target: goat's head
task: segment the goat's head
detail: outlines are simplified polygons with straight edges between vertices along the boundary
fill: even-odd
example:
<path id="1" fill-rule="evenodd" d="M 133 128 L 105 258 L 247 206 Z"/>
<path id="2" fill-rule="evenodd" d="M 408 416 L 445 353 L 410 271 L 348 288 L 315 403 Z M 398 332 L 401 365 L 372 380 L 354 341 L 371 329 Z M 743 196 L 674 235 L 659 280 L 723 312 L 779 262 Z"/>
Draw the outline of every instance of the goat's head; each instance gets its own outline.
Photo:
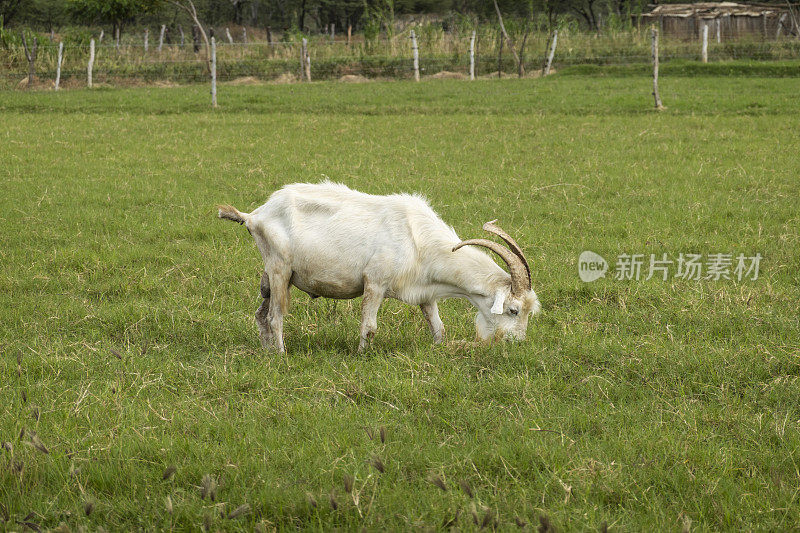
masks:
<path id="1" fill-rule="evenodd" d="M 483 297 L 484 301 L 479 303 L 476 319 L 476 330 L 478 338 L 483 341 L 502 340 L 525 340 L 530 315 L 539 313 L 541 308 L 537 295 L 532 289 L 529 265 L 520 246 L 503 230 L 492 221 L 484 224 L 483 229 L 500 237 L 508 245 L 508 249 L 497 242 L 485 239 L 472 239 L 463 241 L 454 247 L 453 251 L 467 245 L 482 246 L 491 250 L 501 257 L 508 267 L 510 275 L 510 283 L 504 283 L 494 288 L 494 293 Z"/>

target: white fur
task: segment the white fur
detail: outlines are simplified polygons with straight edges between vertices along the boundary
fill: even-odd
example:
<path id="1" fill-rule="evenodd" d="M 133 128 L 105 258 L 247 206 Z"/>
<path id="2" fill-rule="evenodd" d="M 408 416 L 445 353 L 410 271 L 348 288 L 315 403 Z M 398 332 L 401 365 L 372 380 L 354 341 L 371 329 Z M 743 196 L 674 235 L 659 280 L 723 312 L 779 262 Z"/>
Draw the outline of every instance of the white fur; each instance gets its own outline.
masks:
<path id="1" fill-rule="evenodd" d="M 442 339 L 443 329 L 436 305 L 437 300 L 454 297 L 468 299 L 478 310 L 477 330 L 479 338 L 487 340 L 499 336 L 524 339 L 529 314 L 539 308 L 535 293 L 531 291 L 518 301 L 510 297 L 510 275 L 493 261 L 485 251 L 472 247 L 464 247 L 454 252 L 452 248 L 460 241 L 453 228 L 445 224 L 421 196 L 405 194 L 379 196 L 360 193 L 340 184 L 325 182 L 318 184 L 291 184 L 273 193 L 266 203 L 250 213 L 219 213 L 224 218 L 241 218 L 254 238 L 263 258 L 270 294 L 257 317 L 264 342 L 283 352 L 282 317 L 288 310 L 288 290 L 290 284 L 312 295 L 333 298 L 354 298 L 363 295 L 360 350 L 377 329 L 377 311 L 384 298 L 391 297 L 421 307 L 436 340 Z M 512 306 L 518 306 L 520 313 L 513 317 L 503 313 Z"/>

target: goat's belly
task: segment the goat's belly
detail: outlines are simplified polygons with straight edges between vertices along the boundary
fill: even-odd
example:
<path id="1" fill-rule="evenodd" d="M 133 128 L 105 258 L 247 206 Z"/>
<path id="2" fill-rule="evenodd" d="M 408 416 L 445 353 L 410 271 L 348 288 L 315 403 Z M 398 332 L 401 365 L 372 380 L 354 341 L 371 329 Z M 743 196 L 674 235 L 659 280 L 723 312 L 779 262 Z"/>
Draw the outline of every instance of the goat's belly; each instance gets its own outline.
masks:
<path id="1" fill-rule="evenodd" d="M 354 279 L 333 278 L 327 279 L 324 277 L 302 274 L 304 273 L 293 272 L 291 279 L 291 283 L 299 289 L 313 296 L 318 296 L 336 299 L 351 299 L 362 295 L 364 290 L 363 280 L 352 278 Z"/>

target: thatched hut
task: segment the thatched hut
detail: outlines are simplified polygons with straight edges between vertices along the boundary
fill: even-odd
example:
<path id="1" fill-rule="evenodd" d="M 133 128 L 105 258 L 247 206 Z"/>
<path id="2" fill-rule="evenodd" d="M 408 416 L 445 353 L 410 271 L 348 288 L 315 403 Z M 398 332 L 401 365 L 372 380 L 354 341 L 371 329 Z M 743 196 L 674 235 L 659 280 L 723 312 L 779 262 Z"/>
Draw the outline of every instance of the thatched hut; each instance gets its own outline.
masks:
<path id="1" fill-rule="evenodd" d="M 742 4 L 731 2 L 704 2 L 691 4 L 661 4 L 653 6 L 650 12 L 642 14 L 638 20 L 641 27 L 654 23 L 664 35 L 682 38 L 696 38 L 701 34 L 703 25 L 709 25 L 709 39 L 724 40 L 738 39 L 747 36 L 765 39 L 775 39 L 783 35 L 798 34 L 798 25 L 795 15 L 785 6 L 762 4 Z"/>

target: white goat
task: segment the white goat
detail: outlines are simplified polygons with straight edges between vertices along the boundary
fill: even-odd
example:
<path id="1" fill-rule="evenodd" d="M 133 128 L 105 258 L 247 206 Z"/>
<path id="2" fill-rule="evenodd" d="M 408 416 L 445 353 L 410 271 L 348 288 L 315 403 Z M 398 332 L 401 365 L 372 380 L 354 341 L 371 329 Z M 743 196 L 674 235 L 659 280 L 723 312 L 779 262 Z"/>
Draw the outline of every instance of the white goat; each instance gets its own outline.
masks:
<path id="1" fill-rule="evenodd" d="M 461 241 L 453 229 L 444 223 L 422 197 L 405 194 L 382 196 L 360 193 L 340 184 L 324 182 L 319 184 L 291 184 L 273 193 L 265 204 L 248 214 L 229 206 L 220 206 L 218 216 L 245 225 L 255 241 L 265 263 L 260 285 L 263 301 L 256 314 L 262 345 L 284 352 L 283 317 L 289 310 L 290 284 L 314 297 L 349 299 L 363 295 L 359 351 L 364 349 L 377 330 L 377 313 L 383 300 L 389 296 L 420 307 L 436 343 L 443 341 L 444 328 L 437 309 L 437 300 L 454 297 L 467 299 L 477 308 L 476 329 L 478 338 L 485 341 L 496 339 L 525 339 L 529 315 L 540 312 L 540 302 L 531 287 L 530 270 L 521 250 L 514 240 L 491 221 L 482 227 L 504 240 L 511 249 L 491 240 L 479 239 Z M 485 253 L 465 245 L 483 246 L 497 253 L 509 267 L 509 275 Z"/>

